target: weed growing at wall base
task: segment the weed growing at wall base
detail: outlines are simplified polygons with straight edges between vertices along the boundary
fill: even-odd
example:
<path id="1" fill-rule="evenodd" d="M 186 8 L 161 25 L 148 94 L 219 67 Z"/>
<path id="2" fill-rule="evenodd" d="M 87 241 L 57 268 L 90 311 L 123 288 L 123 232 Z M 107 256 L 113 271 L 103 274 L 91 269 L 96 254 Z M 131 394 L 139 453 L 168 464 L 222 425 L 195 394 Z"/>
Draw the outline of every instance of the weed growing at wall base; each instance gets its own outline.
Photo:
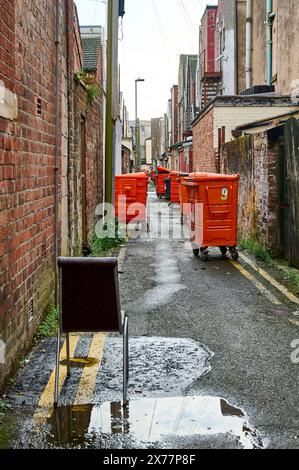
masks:
<path id="1" fill-rule="evenodd" d="M 109 228 L 106 222 L 105 230 L 108 235 L 104 237 L 100 237 L 95 233 L 94 233 L 91 245 L 91 256 L 96 257 L 100 257 L 104 254 L 113 249 L 118 247 L 124 243 L 125 239 L 123 235 L 119 229 L 119 225 L 116 220 Z"/>
<path id="2" fill-rule="evenodd" d="M 59 316 L 58 311 L 54 308 L 52 308 L 42 324 L 40 325 L 38 329 L 35 337 L 35 341 L 37 342 L 44 338 L 48 337 L 55 336 L 57 332 L 59 321 Z"/>
<path id="3" fill-rule="evenodd" d="M 256 260 L 262 261 L 267 263 L 271 263 L 272 262 L 272 258 L 270 254 L 262 244 L 258 241 L 257 237 L 249 237 L 251 238 L 242 239 L 239 244 L 240 248 L 248 251 L 252 254 L 258 259 Z"/>
<path id="4" fill-rule="evenodd" d="M 10 405 L 4 400 L 0 398 L 0 415 L 6 414 L 4 413 L 10 409 Z"/>

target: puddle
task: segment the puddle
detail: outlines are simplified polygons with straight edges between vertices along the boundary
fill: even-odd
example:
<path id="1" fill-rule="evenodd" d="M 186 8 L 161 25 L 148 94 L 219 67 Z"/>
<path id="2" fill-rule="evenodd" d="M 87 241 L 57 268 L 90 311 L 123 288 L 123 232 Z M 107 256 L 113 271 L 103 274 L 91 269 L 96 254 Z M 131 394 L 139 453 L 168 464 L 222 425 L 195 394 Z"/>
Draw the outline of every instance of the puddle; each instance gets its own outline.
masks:
<path id="1" fill-rule="evenodd" d="M 15 436 L 15 424 L 11 416 L 9 417 L 2 414 L 0 414 L 0 450 L 6 449 L 9 448 L 10 443 L 13 439 Z"/>
<path id="2" fill-rule="evenodd" d="M 92 358 L 72 358 L 70 361 L 70 366 L 73 368 L 79 368 L 92 367 L 98 364 L 100 364 L 99 363 L 98 359 Z M 67 360 L 64 360 L 59 363 L 62 364 L 60 365 L 67 366 Z"/>
<path id="3" fill-rule="evenodd" d="M 165 241 L 161 241 L 159 245 L 156 247 L 155 262 L 150 266 L 155 268 L 155 276 L 151 279 L 157 284 L 154 288 L 147 291 L 142 297 L 140 301 L 129 307 L 130 310 L 147 313 L 168 303 L 175 294 L 187 288 L 186 286 L 181 283 L 181 277 L 178 266 L 178 261 L 172 252 L 170 244 Z"/>
<path id="4" fill-rule="evenodd" d="M 234 407 L 221 398 L 209 397 L 175 397 L 177 398 L 147 399 L 131 401 L 127 407 L 122 407 L 122 402 L 107 402 L 100 406 L 82 406 L 64 407 L 54 410 L 49 422 L 51 428 L 50 439 L 51 444 L 62 446 L 74 447 L 87 445 L 92 446 L 99 437 L 108 437 L 112 448 L 114 438 L 120 444 L 120 438 L 129 438 L 147 445 L 161 442 L 165 439 L 188 438 L 198 436 L 199 440 L 203 437 L 211 439 L 215 436 L 223 435 L 226 439 L 230 439 L 233 445 L 245 449 L 252 449 L 262 447 L 255 431 L 249 428 L 246 422 L 246 418 L 242 410 Z"/>

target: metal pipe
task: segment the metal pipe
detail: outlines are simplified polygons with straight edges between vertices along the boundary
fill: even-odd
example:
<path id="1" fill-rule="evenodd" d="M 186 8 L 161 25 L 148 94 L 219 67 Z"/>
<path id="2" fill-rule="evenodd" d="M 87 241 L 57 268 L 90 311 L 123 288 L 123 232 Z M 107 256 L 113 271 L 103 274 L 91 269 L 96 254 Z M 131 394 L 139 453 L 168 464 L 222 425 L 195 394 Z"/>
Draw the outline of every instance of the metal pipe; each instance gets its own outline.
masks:
<path id="1" fill-rule="evenodd" d="M 128 322 L 128 318 L 126 314 L 124 318 L 123 331 L 123 407 L 126 407 L 128 403 L 127 394 L 129 375 L 129 351 Z"/>
<path id="2" fill-rule="evenodd" d="M 135 80 L 135 143 L 136 147 L 135 151 L 136 159 L 136 164 L 135 162 L 136 170 L 139 171 L 140 169 L 140 163 L 141 165 L 140 156 L 141 152 L 140 145 L 140 123 L 138 117 L 138 83 L 146 81 L 144 80 L 146 79 L 139 78 Z"/>
<path id="3" fill-rule="evenodd" d="M 252 87 L 252 54 L 253 50 L 252 45 L 252 0 L 247 0 L 246 11 L 246 87 L 247 89 Z"/>
<path id="4" fill-rule="evenodd" d="M 114 184 L 113 177 L 114 144 L 114 123 L 112 114 L 113 100 L 113 42 L 114 44 L 113 32 L 114 0 L 108 0 L 108 21 L 107 44 L 107 73 L 106 96 L 106 136 L 105 140 L 106 144 L 105 151 L 105 203 L 112 203 L 114 198 L 113 191 Z"/>
<path id="5" fill-rule="evenodd" d="M 138 80 L 135 80 L 135 170 L 137 171 L 139 170 L 138 153 L 138 101 L 137 88 Z"/>
<path id="6" fill-rule="evenodd" d="M 59 254 L 59 212 L 58 214 L 59 204 L 59 143 L 60 139 L 59 132 L 60 100 L 60 0 L 56 0 L 56 37 L 55 42 L 56 54 L 55 77 L 55 141 L 54 174 L 54 245 L 55 279 L 55 305 L 58 310 L 59 304 L 58 272 L 57 262 Z"/>
<path id="7" fill-rule="evenodd" d="M 272 24 L 273 18 L 272 10 L 273 8 L 273 1 L 271 0 L 267 0 L 266 26 L 267 36 L 266 44 L 267 52 L 267 81 L 268 85 L 272 86 L 272 28 L 273 22 Z"/>
<path id="8" fill-rule="evenodd" d="M 238 46 L 239 42 L 238 21 L 238 2 L 235 2 L 234 15 L 234 21 L 235 35 L 234 44 L 235 52 L 234 50 L 235 67 L 234 78 L 235 82 L 234 91 L 235 95 L 238 95 L 240 91 L 239 88 L 239 57 Z"/>

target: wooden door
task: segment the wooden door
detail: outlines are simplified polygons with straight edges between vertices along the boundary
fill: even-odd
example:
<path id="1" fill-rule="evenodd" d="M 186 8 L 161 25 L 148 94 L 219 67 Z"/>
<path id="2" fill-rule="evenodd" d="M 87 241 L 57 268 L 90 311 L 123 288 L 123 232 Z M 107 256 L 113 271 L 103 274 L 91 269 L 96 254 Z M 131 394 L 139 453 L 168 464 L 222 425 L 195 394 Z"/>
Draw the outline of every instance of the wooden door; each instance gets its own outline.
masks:
<path id="1" fill-rule="evenodd" d="M 299 121 L 294 118 L 288 120 L 285 126 L 285 153 L 287 164 L 287 184 L 288 210 L 288 258 L 290 265 L 299 268 Z"/>

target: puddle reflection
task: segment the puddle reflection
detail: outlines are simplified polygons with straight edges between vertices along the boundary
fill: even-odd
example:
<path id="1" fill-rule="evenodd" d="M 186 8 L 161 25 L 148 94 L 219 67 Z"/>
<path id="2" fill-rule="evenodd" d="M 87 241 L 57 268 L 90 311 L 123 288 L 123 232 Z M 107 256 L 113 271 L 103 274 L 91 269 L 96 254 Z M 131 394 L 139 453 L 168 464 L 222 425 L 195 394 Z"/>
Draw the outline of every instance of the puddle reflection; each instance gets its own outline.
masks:
<path id="1" fill-rule="evenodd" d="M 244 413 L 239 409 L 232 406 L 223 399 L 210 397 L 178 397 L 180 398 L 146 399 L 131 401 L 127 407 L 123 408 L 121 402 L 105 403 L 100 406 L 84 406 L 62 407 L 54 411 L 50 420 L 52 441 L 59 445 L 77 446 L 87 442 L 91 443 L 98 435 L 119 436 L 130 436 L 143 442 L 155 442 L 169 436 L 184 437 L 200 435 L 201 436 L 228 434 L 237 439 L 244 449 L 250 449 L 258 447 L 255 432 L 249 429 L 246 423 Z"/>

